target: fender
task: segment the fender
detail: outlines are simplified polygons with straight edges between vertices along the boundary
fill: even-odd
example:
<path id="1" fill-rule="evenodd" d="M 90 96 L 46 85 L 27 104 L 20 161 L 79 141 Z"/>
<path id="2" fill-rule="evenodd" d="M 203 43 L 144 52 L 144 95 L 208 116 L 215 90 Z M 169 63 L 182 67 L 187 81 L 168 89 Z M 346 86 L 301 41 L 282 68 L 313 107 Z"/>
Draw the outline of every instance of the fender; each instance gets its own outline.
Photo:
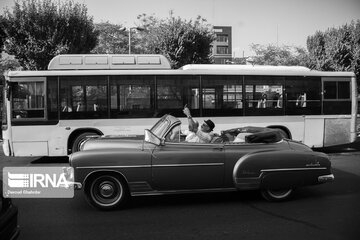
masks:
<path id="1" fill-rule="evenodd" d="M 243 190 L 265 188 L 293 188 L 299 186 L 317 184 L 319 176 L 331 174 L 331 163 L 326 154 L 310 151 L 306 152 L 293 150 L 277 150 L 273 151 L 261 151 L 247 154 L 239 159 L 234 166 L 233 173 L 233 179 L 236 189 Z"/>

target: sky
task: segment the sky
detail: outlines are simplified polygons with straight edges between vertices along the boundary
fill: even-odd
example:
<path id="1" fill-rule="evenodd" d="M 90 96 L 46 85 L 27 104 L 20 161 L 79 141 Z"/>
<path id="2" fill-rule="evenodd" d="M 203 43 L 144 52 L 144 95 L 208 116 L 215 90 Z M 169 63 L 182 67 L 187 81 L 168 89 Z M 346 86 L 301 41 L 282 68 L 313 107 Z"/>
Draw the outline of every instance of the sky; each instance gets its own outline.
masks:
<path id="1" fill-rule="evenodd" d="M 324 31 L 329 28 L 341 26 L 354 20 L 360 19 L 360 0 L 130 0 L 75 0 L 76 2 L 83 3 L 87 6 L 89 15 L 93 17 L 95 23 L 108 21 L 111 23 L 124 25 L 128 27 L 132 27 L 138 25 L 137 16 L 144 13 L 148 15 L 153 15 L 159 18 L 167 18 L 172 10 L 175 15 L 187 20 L 194 19 L 199 15 L 207 20 L 209 24 L 216 26 L 232 26 L 232 37 L 233 57 L 249 56 L 253 53 L 250 48 L 250 44 L 274 44 L 306 47 L 306 39 L 317 31 Z M 0 14 L 6 6 L 10 9 L 14 4 L 14 0 L 0 0 Z"/>

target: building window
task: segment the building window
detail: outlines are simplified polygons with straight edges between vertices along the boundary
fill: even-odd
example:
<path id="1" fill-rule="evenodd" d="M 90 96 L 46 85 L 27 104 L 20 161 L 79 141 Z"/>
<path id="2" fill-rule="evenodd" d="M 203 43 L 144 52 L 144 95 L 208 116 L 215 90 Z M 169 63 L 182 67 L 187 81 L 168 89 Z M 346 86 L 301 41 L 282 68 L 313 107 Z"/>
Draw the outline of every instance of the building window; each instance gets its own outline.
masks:
<path id="1" fill-rule="evenodd" d="M 229 54 L 229 50 L 228 46 L 217 46 L 217 54 Z"/>
<path id="2" fill-rule="evenodd" d="M 220 34 L 219 33 L 216 37 L 216 41 L 219 42 L 226 42 L 227 43 L 229 39 L 228 40 L 228 35 Z"/>

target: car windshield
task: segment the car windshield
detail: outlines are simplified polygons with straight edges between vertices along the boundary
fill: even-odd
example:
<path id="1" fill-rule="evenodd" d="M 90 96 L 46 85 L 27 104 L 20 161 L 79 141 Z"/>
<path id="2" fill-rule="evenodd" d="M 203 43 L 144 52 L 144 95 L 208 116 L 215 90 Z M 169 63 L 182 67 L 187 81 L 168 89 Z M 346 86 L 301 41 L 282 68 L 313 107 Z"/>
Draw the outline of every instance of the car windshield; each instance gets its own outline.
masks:
<path id="1" fill-rule="evenodd" d="M 165 140 L 167 142 L 175 142 L 179 143 L 180 141 L 181 126 L 179 125 L 175 125 L 177 126 L 173 127 L 171 131 L 166 135 Z"/>
<path id="2" fill-rule="evenodd" d="M 160 138 L 162 136 L 163 136 L 169 127 L 170 123 L 171 124 L 169 120 L 164 117 L 163 117 L 151 128 L 151 132 L 155 135 Z"/>

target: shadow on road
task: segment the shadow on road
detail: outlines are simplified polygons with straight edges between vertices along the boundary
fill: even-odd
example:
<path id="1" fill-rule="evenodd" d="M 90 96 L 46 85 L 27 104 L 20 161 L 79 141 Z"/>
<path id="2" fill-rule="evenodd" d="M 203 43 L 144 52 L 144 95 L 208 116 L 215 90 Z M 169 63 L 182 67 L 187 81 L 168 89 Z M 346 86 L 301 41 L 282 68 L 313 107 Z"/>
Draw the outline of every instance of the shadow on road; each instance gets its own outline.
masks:
<path id="1" fill-rule="evenodd" d="M 47 157 L 42 157 L 31 162 L 33 164 L 37 164 L 54 163 L 69 163 L 69 158 L 67 156 L 61 157 L 51 157 L 45 156 Z"/>
<path id="2" fill-rule="evenodd" d="M 339 145 L 331 147 L 317 148 L 312 149 L 315 151 L 317 151 L 327 153 L 335 153 L 350 152 L 348 153 L 355 152 L 360 152 L 360 139 L 358 138 L 355 142 L 348 144 Z"/>

